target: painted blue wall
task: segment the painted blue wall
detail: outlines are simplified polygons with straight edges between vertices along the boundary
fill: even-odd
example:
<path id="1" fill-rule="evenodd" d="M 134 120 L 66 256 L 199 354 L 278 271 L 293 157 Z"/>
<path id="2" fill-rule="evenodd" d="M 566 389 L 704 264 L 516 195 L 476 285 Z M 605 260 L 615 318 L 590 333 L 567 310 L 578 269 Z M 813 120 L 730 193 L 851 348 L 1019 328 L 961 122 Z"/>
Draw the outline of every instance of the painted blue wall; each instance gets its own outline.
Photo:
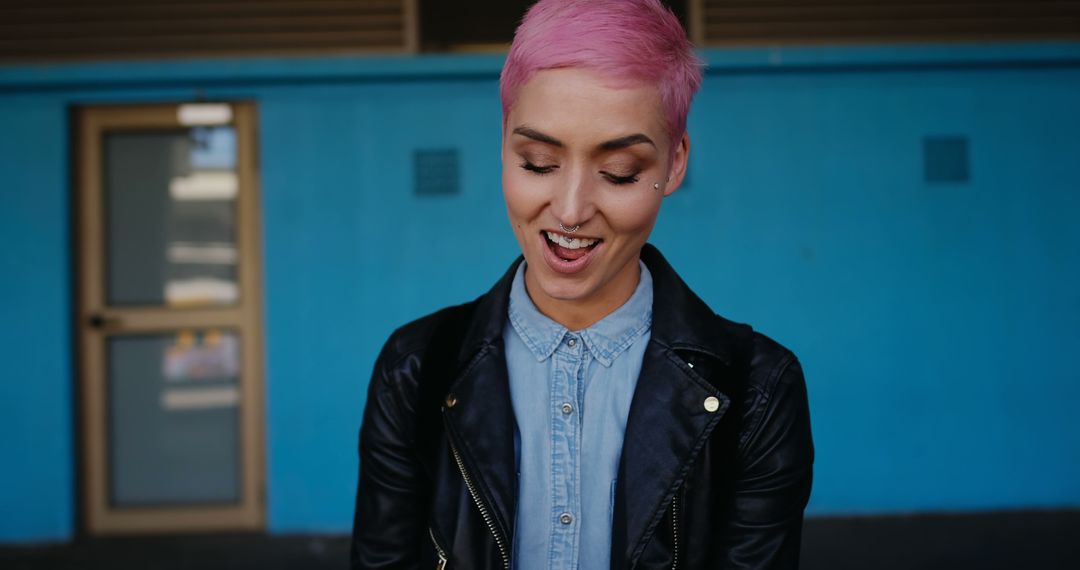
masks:
<path id="1" fill-rule="evenodd" d="M 921 46 L 708 51 L 711 68 L 690 120 L 693 143 L 689 184 L 667 200 L 653 239 L 698 292 L 720 313 L 752 324 L 797 351 L 807 372 L 818 457 L 810 514 L 1080 507 L 1080 427 L 1072 408 L 1080 399 L 1080 372 L 1068 357 L 1080 353 L 1080 230 L 1074 220 L 1080 211 L 1080 44 L 1017 44 L 955 47 Z M 0 453 L 0 541 L 63 540 L 73 535 L 75 508 L 68 111 L 71 105 L 99 102 L 185 100 L 201 96 L 256 100 L 259 111 L 266 335 L 268 526 L 272 532 L 342 532 L 350 526 L 356 469 L 356 438 L 368 375 L 378 347 L 395 326 L 439 307 L 482 294 L 516 254 L 499 191 L 499 107 L 496 90 L 499 56 L 212 61 L 0 67 L 0 259 L 4 325 L 0 331 Z M 419 198 L 411 194 L 414 149 L 457 147 L 463 160 L 460 196 Z M 971 180 L 965 184 L 924 183 L 921 140 L 934 135 L 964 135 L 970 140 Z"/>
<path id="2" fill-rule="evenodd" d="M 72 381 L 73 361 L 70 319 L 72 303 L 70 285 L 70 205 L 66 191 L 68 176 L 67 124 L 62 110 L 31 95 L 0 96 L 0 219 L 0 319 L 0 408 L 0 530 L 0 541 L 64 538 L 70 534 L 74 512 L 73 470 L 74 466 Z"/>

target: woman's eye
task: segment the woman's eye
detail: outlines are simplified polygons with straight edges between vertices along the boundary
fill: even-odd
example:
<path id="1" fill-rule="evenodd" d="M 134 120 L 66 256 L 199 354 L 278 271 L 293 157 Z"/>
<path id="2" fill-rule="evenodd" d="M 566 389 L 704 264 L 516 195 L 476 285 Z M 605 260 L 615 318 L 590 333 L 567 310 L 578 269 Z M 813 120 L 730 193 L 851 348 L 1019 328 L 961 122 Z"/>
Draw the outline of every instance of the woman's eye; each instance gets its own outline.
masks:
<path id="1" fill-rule="evenodd" d="M 528 171 L 543 175 L 543 174 L 547 174 L 555 170 L 558 167 L 555 165 L 537 165 L 532 163 L 528 161 L 526 161 L 521 164 L 522 168 Z"/>
<path id="2" fill-rule="evenodd" d="M 625 185 L 637 182 L 639 178 L 637 173 L 625 176 L 619 176 L 611 173 L 603 172 L 602 173 L 612 184 L 619 185 Z"/>

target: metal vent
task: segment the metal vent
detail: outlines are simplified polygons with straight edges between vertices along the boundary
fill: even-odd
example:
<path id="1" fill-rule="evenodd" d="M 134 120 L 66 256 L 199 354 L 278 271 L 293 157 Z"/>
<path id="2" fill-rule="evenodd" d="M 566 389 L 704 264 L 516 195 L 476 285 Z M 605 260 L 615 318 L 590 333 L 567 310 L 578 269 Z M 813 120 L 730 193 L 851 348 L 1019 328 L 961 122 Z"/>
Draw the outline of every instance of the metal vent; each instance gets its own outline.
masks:
<path id="1" fill-rule="evenodd" d="M 446 195 L 455 195 L 460 193 L 460 167 L 459 153 L 457 149 L 422 149 L 414 151 L 414 194 L 421 196 Z"/>
<path id="2" fill-rule="evenodd" d="M 740 44 L 815 43 L 942 40 L 971 41 L 1046 38 L 1080 38 L 1080 0 L 970 0 L 950 2 L 935 0 L 697 0 L 691 3 L 696 9 L 691 20 L 696 41 L 711 45 Z"/>
<path id="3" fill-rule="evenodd" d="M 0 4 L 0 62 L 80 59 L 346 53 L 415 51 L 416 37 L 415 0 L 2 0 Z"/>
<path id="4" fill-rule="evenodd" d="M 935 136 L 923 138 L 924 177 L 927 182 L 940 183 L 955 183 L 966 182 L 970 179 L 968 141 L 966 137 L 960 136 Z"/>

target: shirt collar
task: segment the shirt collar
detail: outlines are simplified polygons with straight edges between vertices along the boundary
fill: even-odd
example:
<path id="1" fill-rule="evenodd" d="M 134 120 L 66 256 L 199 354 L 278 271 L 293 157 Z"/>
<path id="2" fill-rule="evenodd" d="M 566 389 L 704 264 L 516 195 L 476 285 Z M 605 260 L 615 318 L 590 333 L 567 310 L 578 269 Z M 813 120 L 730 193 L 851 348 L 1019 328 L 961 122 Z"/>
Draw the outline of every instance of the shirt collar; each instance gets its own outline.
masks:
<path id="1" fill-rule="evenodd" d="M 606 367 L 610 367 L 614 360 L 651 327 L 653 296 L 652 277 L 647 267 L 639 259 L 640 279 L 635 291 L 625 303 L 599 321 L 581 331 L 577 332 L 594 358 Z M 540 312 L 527 294 L 524 279 L 525 263 L 520 263 L 514 276 L 509 297 L 508 315 L 513 328 L 539 362 L 548 359 L 570 331 Z"/>

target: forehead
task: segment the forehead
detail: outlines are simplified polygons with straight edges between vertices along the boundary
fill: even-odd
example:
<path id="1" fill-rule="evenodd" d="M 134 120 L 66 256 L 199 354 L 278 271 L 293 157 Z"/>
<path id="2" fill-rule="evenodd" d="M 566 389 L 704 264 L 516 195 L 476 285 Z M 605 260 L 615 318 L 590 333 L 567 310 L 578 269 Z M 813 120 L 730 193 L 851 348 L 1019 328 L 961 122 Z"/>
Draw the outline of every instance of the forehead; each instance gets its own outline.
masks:
<path id="1" fill-rule="evenodd" d="M 633 133 L 644 133 L 658 143 L 664 139 L 664 125 L 661 101 L 656 86 L 641 83 L 619 84 L 594 71 L 580 68 L 560 68 L 537 71 L 519 90 L 507 118 L 507 132 L 524 125 L 563 140 L 583 143 L 607 140 Z"/>

